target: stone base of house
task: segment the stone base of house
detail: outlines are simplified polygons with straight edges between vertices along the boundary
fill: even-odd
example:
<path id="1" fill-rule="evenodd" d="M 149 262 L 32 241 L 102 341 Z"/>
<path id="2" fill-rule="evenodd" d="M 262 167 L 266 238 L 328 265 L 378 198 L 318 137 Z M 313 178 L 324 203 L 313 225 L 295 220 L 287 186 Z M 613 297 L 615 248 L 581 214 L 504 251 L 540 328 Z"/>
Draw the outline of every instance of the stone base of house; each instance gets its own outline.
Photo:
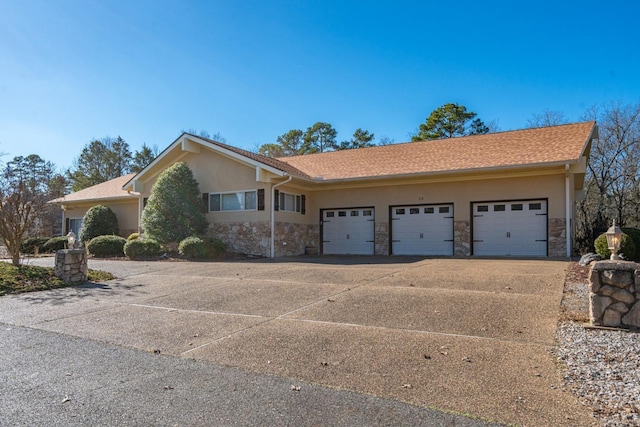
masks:
<path id="1" fill-rule="evenodd" d="M 389 255 L 390 251 L 389 244 L 389 227 L 388 223 L 382 222 L 375 222 L 374 247 L 374 251 L 375 255 Z"/>
<path id="2" fill-rule="evenodd" d="M 265 257 L 269 257 L 271 252 L 270 243 L 271 235 L 270 222 L 243 222 L 241 223 L 214 223 L 210 229 L 210 233 L 224 242 L 228 251 L 232 252 Z M 281 222 L 275 222 L 275 257 L 300 255 L 305 254 L 308 248 L 318 248 L 320 230 L 318 225 L 311 225 Z"/>
<path id="3" fill-rule="evenodd" d="M 548 257 L 566 257 L 567 246 L 566 245 L 566 220 L 563 218 L 549 218 L 548 225 Z"/>
<path id="4" fill-rule="evenodd" d="M 471 238 L 470 221 L 454 221 L 454 256 L 471 256 Z"/>

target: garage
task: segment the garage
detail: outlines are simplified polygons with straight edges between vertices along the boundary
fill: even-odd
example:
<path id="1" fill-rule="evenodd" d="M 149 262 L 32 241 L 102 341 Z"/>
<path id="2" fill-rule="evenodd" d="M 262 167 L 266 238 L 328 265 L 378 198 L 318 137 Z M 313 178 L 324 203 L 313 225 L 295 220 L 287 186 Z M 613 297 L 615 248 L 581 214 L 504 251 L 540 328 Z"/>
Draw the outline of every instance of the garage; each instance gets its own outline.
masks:
<path id="1" fill-rule="evenodd" d="M 527 256 L 542 257 L 547 256 L 547 200 L 535 200 L 488 202 L 472 203 L 473 219 L 473 255 L 484 256 Z"/>
<path id="2" fill-rule="evenodd" d="M 441 204 L 435 205 L 395 206 L 390 207 L 391 229 L 391 253 L 397 255 L 407 255 L 452 256 L 454 252 L 453 204 Z"/>
<path id="3" fill-rule="evenodd" d="M 370 207 L 366 208 L 355 208 L 333 209 L 323 210 L 321 214 L 322 218 L 322 253 L 327 254 L 374 255 L 374 242 L 375 224 L 374 209 Z"/>

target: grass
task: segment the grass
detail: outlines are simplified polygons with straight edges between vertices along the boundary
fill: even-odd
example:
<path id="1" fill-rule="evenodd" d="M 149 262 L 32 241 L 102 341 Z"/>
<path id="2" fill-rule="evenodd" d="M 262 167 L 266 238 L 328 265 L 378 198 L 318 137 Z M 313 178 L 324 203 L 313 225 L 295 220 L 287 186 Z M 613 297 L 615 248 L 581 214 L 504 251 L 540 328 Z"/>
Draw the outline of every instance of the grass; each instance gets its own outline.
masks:
<path id="1" fill-rule="evenodd" d="M 54 268 L 50 267 L 43 267 L 26 265 L 22 265 L 17 267 L 5 262 L 0 262 L 0 295 L 39 291 L 72 286 L 77 283 L 63 281 L 54 275 Z M 111 280 L 115 278 L 112 274 L 102 271 L 88 269 L 88 281 L 97 282 Z"/>

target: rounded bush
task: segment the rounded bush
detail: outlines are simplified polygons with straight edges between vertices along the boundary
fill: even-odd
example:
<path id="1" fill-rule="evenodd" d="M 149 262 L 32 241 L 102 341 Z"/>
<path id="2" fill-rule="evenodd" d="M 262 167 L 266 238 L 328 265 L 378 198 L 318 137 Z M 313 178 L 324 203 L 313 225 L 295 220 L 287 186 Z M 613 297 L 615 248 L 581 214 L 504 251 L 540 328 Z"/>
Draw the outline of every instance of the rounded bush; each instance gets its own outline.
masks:
<path id="1" fill-rule="evenodd" d="M 191 236 L 181 241 L 178 248 L 179 255 L 189 259 L 213 259 L 219 257 L 224 251 L 224 244 L 219 239 L 203 237 Z"/>
<path id="2" fill-rule="evenodd" d="M 145 258 L 154 257 L 160 255 L 161 251 L 160 244 L 154 240 L 150 239 L 134 239 L 126 242 L 124 246 L 124 254 L 128 257 L 132 259 Z"/>
<path id="3" fill-rule="evenodd" d="M 55 252 L 58 250 L 66 249 L 68 240 L 66 236 L 56 236 L 58 237 L 53 237 L 46 242 L 43 246 L 43 252 Z"/>
<path id="4" fill-rule="evenodd" d="M 48 237 L 33 237 L 25 239 L 22 243 L 21 248 L 21 253 L 28 254 L 34 254 L 37 247 L 39 253 L 46 252 L 43 248 L 44 244 L 51 238 Z"/>
<path id="5" fill-rule="evenodd" d="M 140 238 L 140 234 L 136 232 L 135 233 L 131 233 L 127 238 L 127 241 L 139 239 Z"/>
<path id="6" fill-rule="evenodd" d="M 195 236 L 191 236 L 186 238 L 180 242 L 178 249 L 178 253 L 182 256 L 189 259 L 202 259 L 207 258 L 207 246 L 205 242 L 200 238 Z"/>
<path id="7" fill-rule="evenodd" d="M 104 236 L 98 236 L 90 240 L 87 247 L 88 251 L 95 256 L 101 257 L 112 256 L 123 256 L 124 254 L 123 248 L 127 240 L 119 236 L 109 235 Z"/>
<path id="8" fill-rule="evenodd" d="M 81 229 L 79 233 L 79 241 L 87 242 L 96 237 L 107 235 L 116 235 L 119 233 L 119 229 L 117 217 L 113 211 L 106 206 L 100 205 L 96 205 L 89 209 L 84 216 Z"/>
<path id="9" fill-rule="evenodd" d="M 619 251 L 619 255 L 623 255 L 624 259 L 631 260 L 636 259 L 636 248 L 632 239 L 629 235 L 623 233 L 621 241 L 621 246 Z M 595 240 L 594 244 L 596 252 L 604 258 L 609 260 L 611 253 L 609 249 L 606 237 L 606 234 L 603 233 Z"/>

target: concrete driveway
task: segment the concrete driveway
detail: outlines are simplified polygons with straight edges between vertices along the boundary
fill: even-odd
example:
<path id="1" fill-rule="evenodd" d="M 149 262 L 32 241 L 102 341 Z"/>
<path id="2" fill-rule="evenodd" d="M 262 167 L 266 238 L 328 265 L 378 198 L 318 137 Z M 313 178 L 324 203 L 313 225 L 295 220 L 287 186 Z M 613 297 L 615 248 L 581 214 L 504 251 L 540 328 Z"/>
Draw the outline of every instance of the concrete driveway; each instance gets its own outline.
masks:
<path id="1" fill-rule="evenodd" d="M 561 390 L 561 378 L 550 350 L 553 344 L 567 263 L 558 261 L 344 257 L 300 257 L 284 259 L 218 263 L 90 261 L 90 267 L 111 271 L 120 278 L 107 283 L 0 298 L 0 322 L 24 326 L 156 352 L 359 392 L 500 422 L 527 425 L 593 425 L 589 412 L 568 392 Z"/>

